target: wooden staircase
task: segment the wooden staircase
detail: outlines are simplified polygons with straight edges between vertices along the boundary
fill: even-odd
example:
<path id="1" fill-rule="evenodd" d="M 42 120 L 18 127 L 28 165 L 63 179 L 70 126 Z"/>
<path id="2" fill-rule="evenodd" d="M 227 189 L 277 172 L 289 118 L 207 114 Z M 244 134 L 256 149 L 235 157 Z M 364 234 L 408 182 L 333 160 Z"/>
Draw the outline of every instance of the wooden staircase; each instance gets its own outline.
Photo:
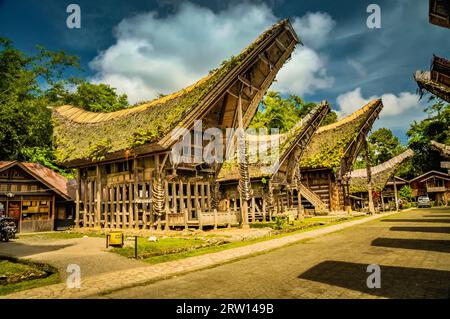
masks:
<path id="1" fill-rule="evenodd" d="M 307 199 L 310 203 L 314 205 L 315 209 L 317 212 L 321 212 L 326 210 L 326 204 L 320 199 L 321 198 L 306 186 L 302 184 L 300 184 L 300 192 L 303 197 Z"/>

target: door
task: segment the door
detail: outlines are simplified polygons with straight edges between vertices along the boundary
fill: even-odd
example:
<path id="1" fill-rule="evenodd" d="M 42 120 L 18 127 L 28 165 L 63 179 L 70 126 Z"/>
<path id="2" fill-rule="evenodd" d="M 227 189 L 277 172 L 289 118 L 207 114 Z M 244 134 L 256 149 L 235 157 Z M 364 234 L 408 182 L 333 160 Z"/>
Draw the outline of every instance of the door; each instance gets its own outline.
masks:
<path id="1" fill-rule="evenodd" d="M 7 211 L 6 216 L 13 218 L 17 228 L 19 231 L 20 219 L 20 201 L 9 201 L 8 203 L 8 207 Z"/>

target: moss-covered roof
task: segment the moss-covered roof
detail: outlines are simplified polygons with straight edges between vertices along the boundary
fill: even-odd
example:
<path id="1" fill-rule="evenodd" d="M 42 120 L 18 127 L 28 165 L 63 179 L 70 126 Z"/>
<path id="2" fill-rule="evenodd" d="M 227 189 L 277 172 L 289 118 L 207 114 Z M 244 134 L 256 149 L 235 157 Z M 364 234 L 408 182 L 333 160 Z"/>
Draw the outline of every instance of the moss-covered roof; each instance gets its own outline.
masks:
<path id="1" fill-rule="evenodd" d="M 111 113 L 98 113 L 90 112 L 68 105 L 56 108 L 53 113 L 54 133 L 57 161 L 67 165 L 72 162 L 89 160 L 98 161 L 104 159 L 105 155 L 123 151 L 125 158 L 128 151 L 143 145 L 157 142 L 177 126 L 183 125 L 187 115 L 195 111 L 203 110 L 205 102 L 212 92 L 219 89 L 221 83 L 229 74 L 233 74 L 242 62 L 257 53 L 258 49 L 268 38 L 286 28 L 292 29 L 288 20 L 283 20 L 274 25 L 260 36 L 237 56 L 223 62 L 221 66 L 199 81 L 188 87 L 170 95 L 137 106 Z M 294 38 L 298 41 L 294 32 Z"/>
<path id="2" fill-rule="evenodd" d="M 372 182 L 372 190 L 378 192 L 382 190 L 385 186 L 389 179 L 393 176 L 400 165 L 407 159 L 413 156 L 414 152 L 410 149 L 409 149 L 404 152 L 379 165 L 375 166 L 371 168 Z M 355 170 L 350 173 L 350 193 L 366 192 L 368 191 L 367 172 L 367 168 Z"/>
<path id="3" fill-rule="evenodd" d="M 334 169 L 339 167 L 342 159 L 347 151 L 350 144 L 357 139 L 364 124 L 371 119 L 372 122 L 368 123 L 371 127 L 375 118 L 371 117 L 373 111 L 380 111 L 383 106 L 381 100 L 377 99 L 370 102 L 365 106 L 346 117 L 332 124 L 319 128 L 313 137 L 300 162 L 300 167 L 304 169 L 313 168 L 327 168 Z"/>
<path id="4" fill-rule="evenodd" d="M 431 73 L 428 71 L 415 71 L 414 78 L 417 83 L 419 87 L 419 92 L 422 96 L 424 91 L 425 90 L 433 94 L 450 103 L 450 87 L 438 82 L 431 79 Z"/>
<path id="5" fill-rule="evenodd" d="M 330 108 L 327 102 L 322 102 L 316 106 L 302 119 L 291 129 L 287 132 L 283 134 L 261 135 L 246 135 L 249 155 L 250 160 L 249 169 L 250 178 L 260 178 L 265 177 L 269 178 L 276 173 L 283 160 L 286 159 L 295 144 L 297 144 L 317 116 L 325 110 L 328 112 Z M 219 173 L 218 177 L 220 181 L 239 180 L 239 167 L 237 159 L 237 154 L 232 158 L 224 163 Z M 258 150 L 268 149 L 267 156 L 262 157 L 258 156 Z M 274 149 L 278 146 L 278 152 Z"/>

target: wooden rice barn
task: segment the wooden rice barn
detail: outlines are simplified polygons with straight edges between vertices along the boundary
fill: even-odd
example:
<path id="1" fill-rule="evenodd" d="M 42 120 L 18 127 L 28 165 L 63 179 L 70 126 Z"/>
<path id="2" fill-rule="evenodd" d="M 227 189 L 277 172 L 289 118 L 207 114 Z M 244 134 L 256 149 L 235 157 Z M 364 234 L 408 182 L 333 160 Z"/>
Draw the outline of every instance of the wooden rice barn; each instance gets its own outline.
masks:
<path id="1" fill-rule="evenodd" d="M 238 55 L 224 62 L 207 76 L 194 84 L 173 94 L 133 107 L 110 113 L 93 113 L 68 105 L 56 108 L 53 114 L 57 160 L 64 165 L 77 170 L 76 225 L 86 227 L 149 229 L 176 226 L 230 225 L 242 222 L 239 214 L 217 213 L 217 194 L 216 179 L 221 166 L 221 160 L 208 163 L 193 155 L 200 148 L 193 143 L 187 148 L 193 152 L 190 163 L 173 161 L 172 147 L 182 139 L 192 135 L 196 119 L 202 121 L 204 138 L 209 136 L 204 132 L 209 128 L 246 128 L 256 113 L 260 101 L 282 66 L 290 57 L 299 40 L 288 20 L 283 20 L 271 27 Z M 225 150 L 231 141 L 224 138 Z M 200 140 L 200 144 L 207 145 L 208 140 Z"/>
<path id="2" fill-rule="evenodd" d="M 300 162 L 303 190 L 302 188 L 303 202 L 306 210 L 321 211 L 339 211 L 351 209 L 348 175 L 361 149 L 366 143 L 366 137 L 374 122 L 378 117 L 383 105 L 381 99 L 372 101 L 357 111 L 335 123 L 319 128 L 313 137 Z"/>
<path id="3" fill-rule="evenodd" d="M 394 176 L 396 171 L 403 162 L 415 154 L 412 150 L 408 149 L 402 153 L 379 165 L 372 167 L 369 176 L 367 173 L 367 169 L 357 169 L 350 172 L 350 183 L 349 188 L 353 204 L 351 208 L 358 210 L 369 206 L 368 202 L 369 198 L 368 193 L 370 188 L 375 195 L 374 198 L 374 206 L 380 210 L 385 210 L 385 205 L 394 197 L 394 204 L 397 203 L 398 196 L 397 181 L 394 177 L 393 182 L 394 193 L 392 194 L 390 190 L 385 189 L 386 185 Z M 369 183 L 371 184 L 369 188 Z"/>
<path id="4" fill-rule="evenodd" d="M 305 149 L 324 118 L 330 110 L 328 102 L 322 102 L 300 121 L 287 133 L 275 135 L 247 135 L 247 141 L 250 146 L 250 163 L 248 167 L 251 186 L 249 218 L 252 222 L 271 220 L 274 215 L 288 213 L 297 217 L 301 212 L 301 186 L 298 179 L 299 174 L 298 163 Z M 240 168 L 236 157 L 223 165 L 219 174 L 220 190 L 220 199 L 219 211 L 239 212 L 241 208 L 241 196 L 239 189 Z"/>

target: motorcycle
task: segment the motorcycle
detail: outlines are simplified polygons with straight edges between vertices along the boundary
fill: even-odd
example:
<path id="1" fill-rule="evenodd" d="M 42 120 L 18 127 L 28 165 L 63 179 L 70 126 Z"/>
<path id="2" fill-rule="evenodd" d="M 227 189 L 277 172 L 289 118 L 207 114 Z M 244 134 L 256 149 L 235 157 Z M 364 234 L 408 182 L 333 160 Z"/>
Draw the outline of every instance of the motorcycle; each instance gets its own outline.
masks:
<path id="1" fill-rule="evenodd" d="M 3 241 L 7 242 L 11 239 L 14 239 L 17 232 L 17 228 L 15 223 L 13 219 L 9 217 L 0 217 L 0 241 L 5 240 Z"/>

